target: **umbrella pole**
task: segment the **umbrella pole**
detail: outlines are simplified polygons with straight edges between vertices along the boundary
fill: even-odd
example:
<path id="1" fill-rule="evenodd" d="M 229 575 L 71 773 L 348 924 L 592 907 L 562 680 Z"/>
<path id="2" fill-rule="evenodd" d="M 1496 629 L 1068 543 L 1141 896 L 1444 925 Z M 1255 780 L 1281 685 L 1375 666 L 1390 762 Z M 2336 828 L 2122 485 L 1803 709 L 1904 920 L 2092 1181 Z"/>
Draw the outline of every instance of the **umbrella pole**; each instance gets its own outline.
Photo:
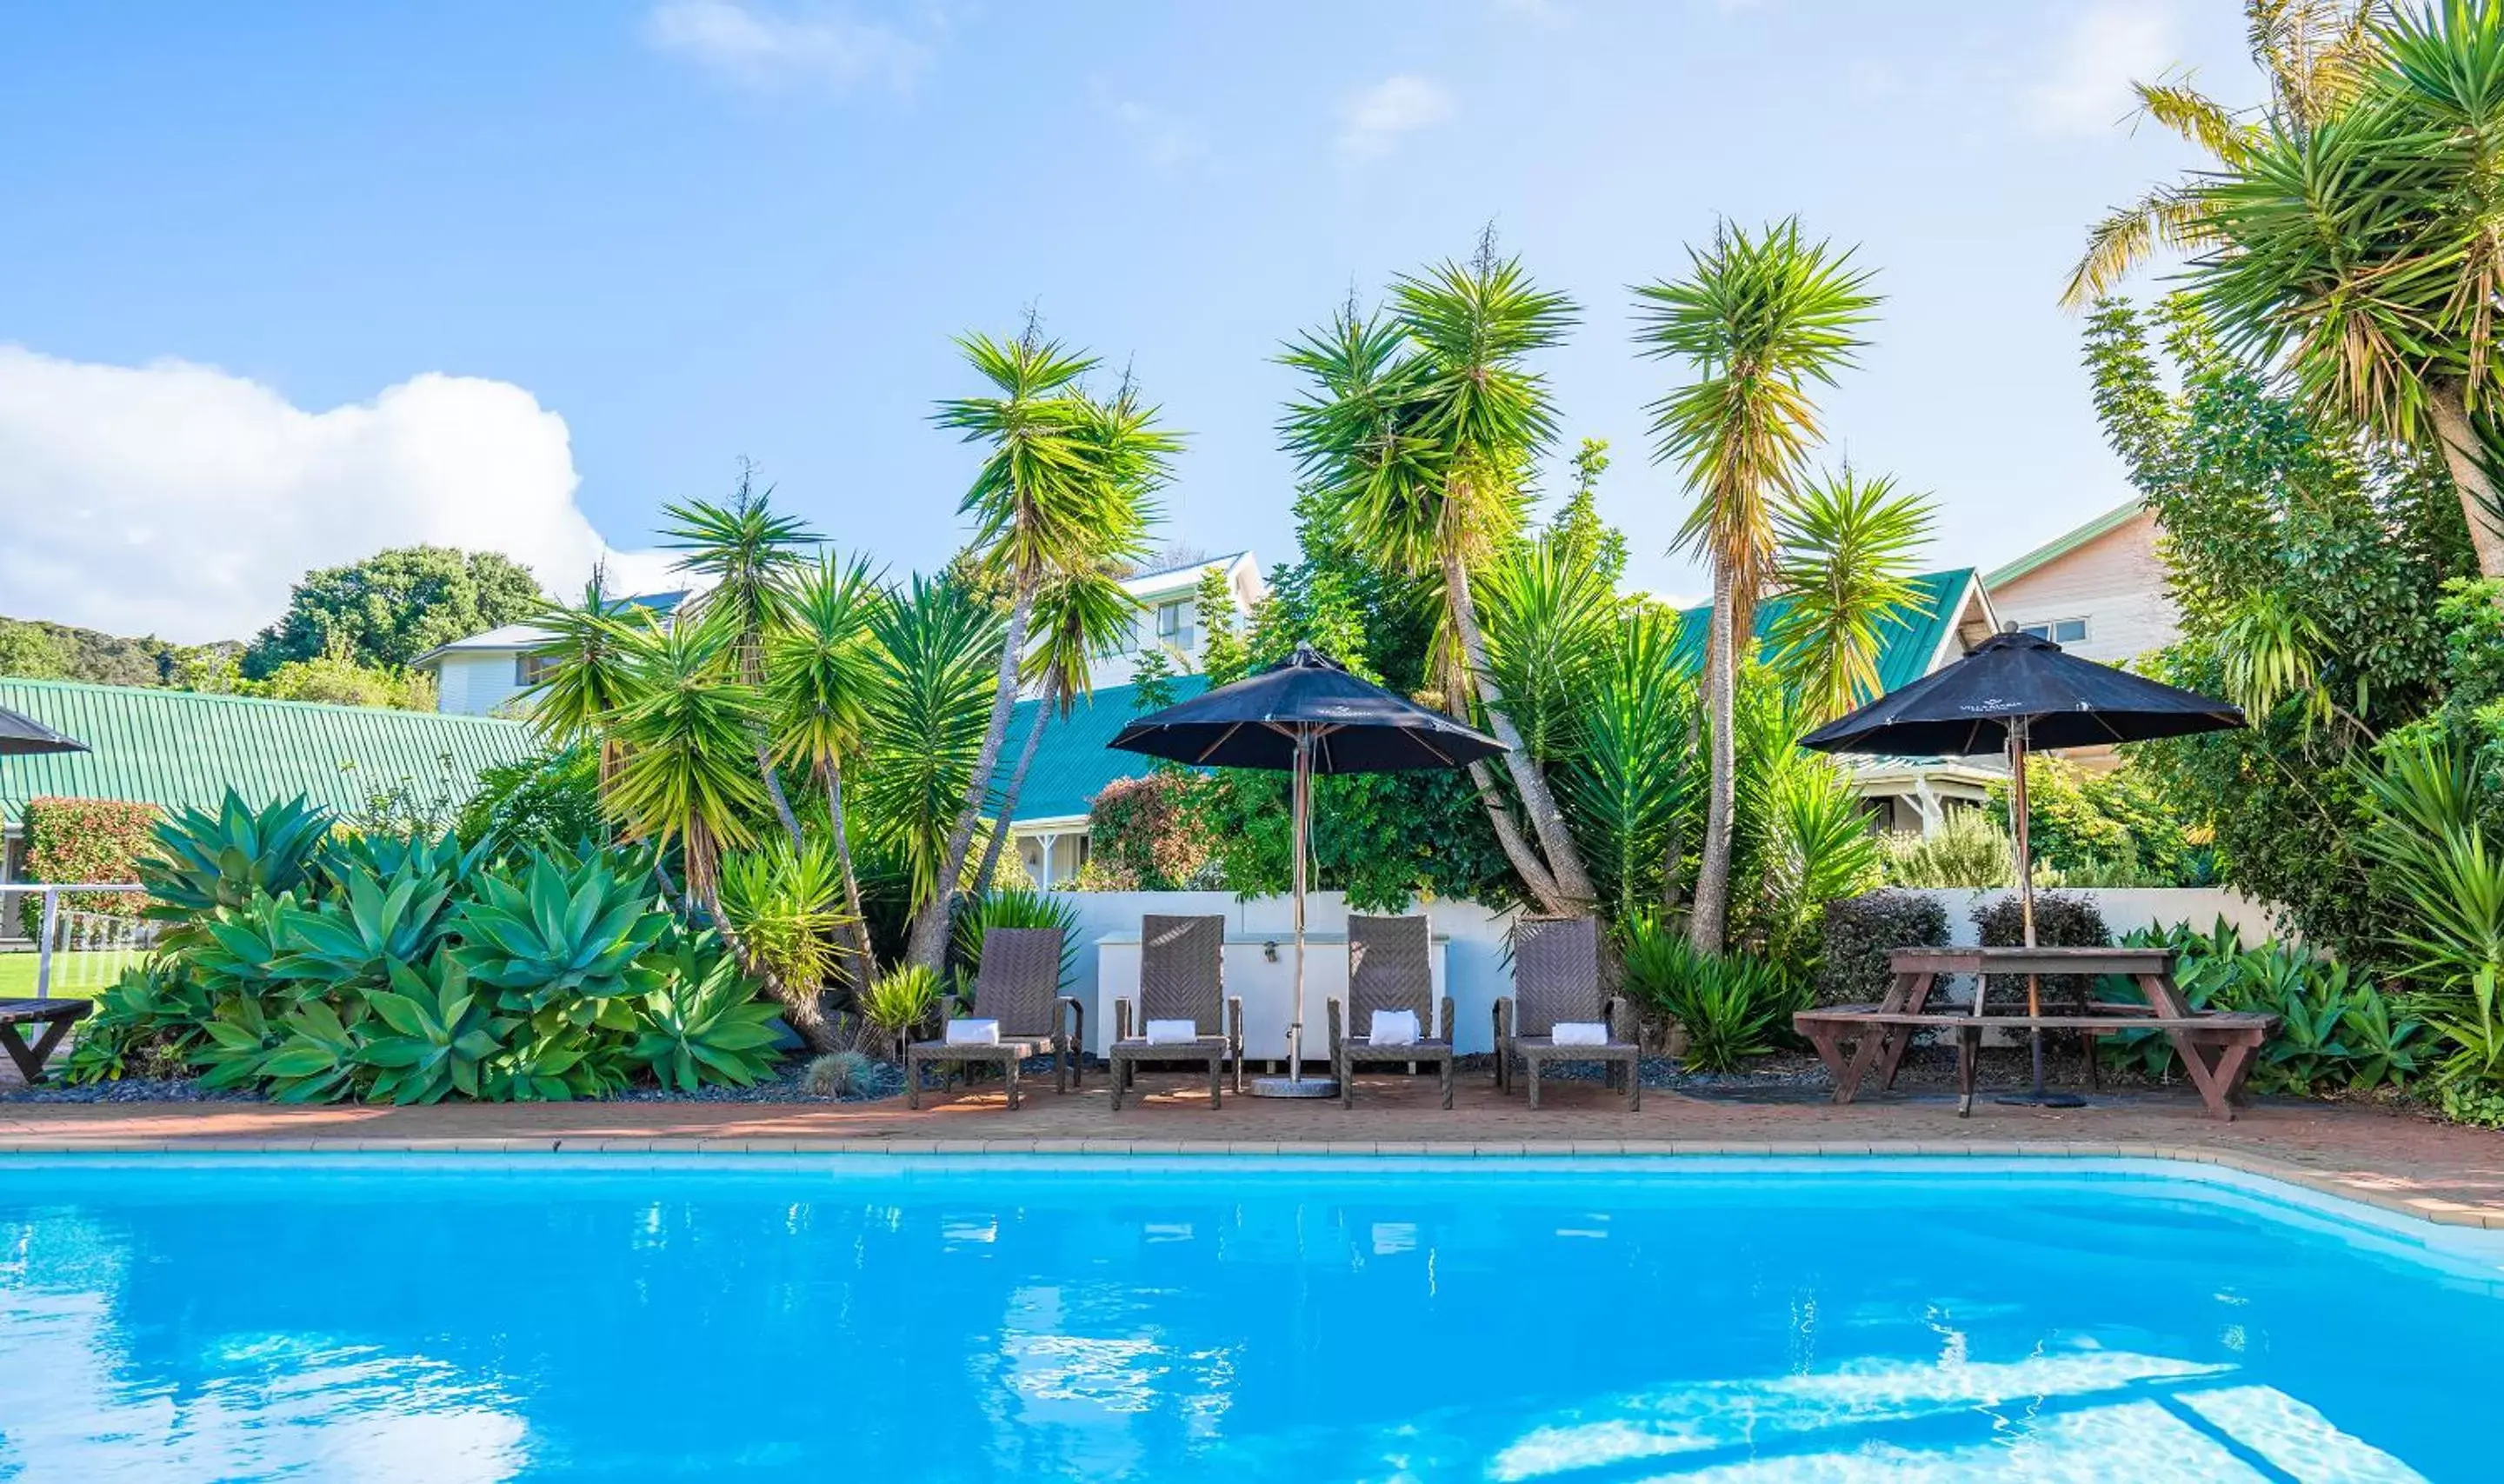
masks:
<path id="1" fill-rule="evenodd" d="M 2011 804 L 2014 863 L 2018 880 L 2018 897 L 2021 905 L 2022 946 L 2030 949 L 2037 947 L 2029 824 L 2031 813 L 2025 766 L 2031 742 L 2029 717 L 2017 716 L 2009 721 L 2009 758 L 2012 772 Z M 2039 1028 L 2030 1028 L 2031 1088 L 2024 1098 L 2005 1098 L 2000 1101 L 2038 1106 L 2070 1107 L 2083 1106 L 2083 1100 L 2068 1094 L 2052 1095 L 2045 1090 L 2043 1034 Z M 2039 975 L 2030 971 L 2027 977 L 2029 1017 L 2041 1016 Z M 1984 993 L 1983 984 L 1977 983 L 1976 995 Z"/>
<path id="2" fill-rule="evenodd" d="M 1294 995 L 1288 1049 L 1290 1081 L 1302 1082 L 1302 1039 L 1304 1010 L 1307 867 L 1311 777 L 1311 735 L 1309 727 L 1298 728 L 1292 788 L 1292 804 L 1294 846 L 1293 880 L 1294 897 L 1293 923 L 1295 936 Z"/>

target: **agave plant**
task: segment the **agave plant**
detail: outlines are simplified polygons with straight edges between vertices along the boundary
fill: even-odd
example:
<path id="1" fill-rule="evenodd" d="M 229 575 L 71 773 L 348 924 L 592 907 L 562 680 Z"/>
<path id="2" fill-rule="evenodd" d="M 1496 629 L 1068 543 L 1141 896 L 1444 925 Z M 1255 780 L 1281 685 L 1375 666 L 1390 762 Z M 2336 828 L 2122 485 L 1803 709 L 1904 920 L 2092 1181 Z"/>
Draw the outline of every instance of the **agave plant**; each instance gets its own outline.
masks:
<path id="1" fill-rule="evenodd" d="M 195 920 L 180 948 L 180 957 L 216 1000 L 238 995 L 257 997 L 277 991 L 301 977 L 296 924 L 308 915 L 292 894 L 256 894 L 238 907 L 220 907 Z"/>
<path id="2" fill-rule="evenodd" d="M 145 915 L 169 923 L 178 935 L 204 915 L 219 909 L 241 909 L 257 894 L 304 894 L 332 820 L 326 812 L 310 808 L 301 797 L 255 811 L 230 788 L 215 814 L 195 809 L 185 810 L 157 823 L 154 832 L 155 850 L 136 863 L 139 879 L 150 890 Z"/>
<path id="3" fill-rule="evenodd" d="M 287 915 L 283 924 L 292 950 L 280 966 L 293 978 L 310 980 L 332 985 L 353 984 L 378 985 L 386 983 L 391 963 L 412 964 L 430 956 L 451 929 L 452 878 L 435 870 L 420 868 L 415 858 L 403 858 L 392 876 L 379 876 L 363 860 L 342 861 L 334 869 L 342 889 L 315 908 Z"/>
<path id="4" fill-rule="evenodd" d="M 567 1101 L 578 1096 L 595 1096 L 623 1085 L 625 1077 L 611 1064 L 616 1058 L 604 1054 L 609 1039 L 551 1009 L 511 1029 L 505 1045 L 484 1065 L 481 1082 L 484 1095 L 497 1101 Z M 631 1013 L 622 1018 L 627 1026 L 635 1024 Z"/>
<path id="5" fill-rule="evenodd" d="M 439 876 L 457 889 L 487 855 L 489 843 L 483 841 L 465 850 L 456 835 L 448 833 L 437 836 L 353 833 L 339 830 L 329 839 L 316 863 L 331 891 L 342 891 L 358 877 L 390 879 L 403 875 Z"/>
<path id="6" fill-rule="evenodd" d="M 389 966 L 390 988 L 368 991 L 366 999 L 379 1022 L 361 1053 L 361 1060 L 377 1070 L 369 1095 L 402 1104 L 433 1103 L 455 1091 L 471 1098 L 481 1095 L 481 1064 L 500 1050 L 500 1026 L 489 1009 L 472 994 L 467 972 L 453 955 L 438 955 L 425 970 L 396 961 Z"/>
<path id="7" fill-rule="evenodd" d="M 160 955 L 126 970 L 95 999 L 92 1011 L 63 1065 L 63 1080 L 76 1086 L 118 1079 L 134 1074 L 150 1063 L 181 1065 L 187 1061 L 215 1007 L 210 995 L 179 957 Z"/>
<path id="8" fill-rule="evenodd" d="M 642 1022 L 632 1053 L 665 1086 L 692 1092 L 711 1080 L 748 1087 L 771 1074 L 775 1059 L 774 1005 L 756 998 L 756 986 L 742 974 L 733 958 L 716 950 L 707 957 L 700 945 L 689 945 L 677 956 L 678 971 L 641 1002 Z"/>
<path id="9" fill-rule="evenodd" d="M 253 1071 L 256 1077 L 267 1081 L 269 1096 L 280 1102 L 333 1102 L 358 1090 L 370 1070 L 362 1058 L 368 1010 L 363 995 L 348 993 L 337 1001 L 312 1000 L 289 1012 L 279 1023 L 285 1039 L 264 1053 Z"/>
<path id="10" fill-rule="evenodd" d="M 191 1052 L 191 1064 L 201 1072 L 200 1083 L 205 1088 L 233 1089 L 252 1087 L 261 1079 L 262 1061 L 281 1042 L 284 1033 L 261 999 L 245 994 L 226 998 L 201 1027 L 203 1036 Z"/>
<path id="11" fill-rule="evenodd" d="M 453 921 L 462 943 L 452 953 L 472 980 L 504 991 L 503 1000 L 512 1010 L 535 1012 L 563 999 L 598 1000 L 647 991 L 656 984 L 657 972 L 639 963 L 669 928 L 670 915 L 657 909 L 643 872 L 615 873 L 609 856 L 595 852 L 579 862 L 552 853 L 539 855 L 520 876 L 485 870 L 473 880 L 474 898 L 460 905 Z"/>

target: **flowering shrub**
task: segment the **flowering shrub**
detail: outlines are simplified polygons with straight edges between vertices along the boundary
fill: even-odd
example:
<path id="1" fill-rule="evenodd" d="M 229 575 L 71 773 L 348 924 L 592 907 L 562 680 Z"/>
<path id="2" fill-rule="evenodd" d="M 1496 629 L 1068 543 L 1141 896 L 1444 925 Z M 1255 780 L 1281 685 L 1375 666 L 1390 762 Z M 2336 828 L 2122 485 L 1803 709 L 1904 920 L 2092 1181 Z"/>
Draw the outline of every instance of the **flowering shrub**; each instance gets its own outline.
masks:
<path id="1" fill-rule="evenodd" d="M 1203 780 L 1197 775 L 1177 770 L 1160 770 L 1141 777 L 1116 780 L 1106 785 L 1090 805 L 1090 857 L 1081 885 L 1090 890 L 1174 890 L 1200 886 L 1212 859 L 1206 837 L 1198 822 L 1194 794 Z"/>
<path id="2" fill-rule="evenodd" d="M 67 883 L 129 882 L 136 880 L 134 860 L 146 849 L 157 812 L 152 805 L 120 801 L 43 796 L 30 799 L 23 813 L 28 842 L 25 862 L 26 878 L 35 882 Z M 61 898 L 62 909 L 121 916 L 136 916 L 145 899 L 139 892 L 67 894 Z M 30 893 L 19 896 L 22 922 L 29 937 L 40 928 L 41 897 Z"/>

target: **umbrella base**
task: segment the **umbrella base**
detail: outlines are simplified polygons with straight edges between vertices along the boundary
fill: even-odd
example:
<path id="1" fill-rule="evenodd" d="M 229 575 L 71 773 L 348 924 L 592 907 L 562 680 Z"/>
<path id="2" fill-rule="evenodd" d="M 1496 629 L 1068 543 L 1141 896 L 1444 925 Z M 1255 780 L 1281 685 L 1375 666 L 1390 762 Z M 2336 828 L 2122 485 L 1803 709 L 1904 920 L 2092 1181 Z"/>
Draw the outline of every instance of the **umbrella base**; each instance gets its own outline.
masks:
<path id="1" fill-rule="evenodd" d="M 1252 1078 L 1249 1087 L 1250 1094 L 1259 1097 L 1322 1099 L 1337 1098 L 1339 1093 L 1339 1082 L 1334 1078 L 1270 1076 Z"/>
<path id="2" fill-rule="evenodd" d="M 2000 1096 L 1994 1100 L 2000 1105 L 2063 1109 L 2082 1108 L 2088 1105 L 2085 1098 L 2073 1094 L 2040 1091 Z"/>

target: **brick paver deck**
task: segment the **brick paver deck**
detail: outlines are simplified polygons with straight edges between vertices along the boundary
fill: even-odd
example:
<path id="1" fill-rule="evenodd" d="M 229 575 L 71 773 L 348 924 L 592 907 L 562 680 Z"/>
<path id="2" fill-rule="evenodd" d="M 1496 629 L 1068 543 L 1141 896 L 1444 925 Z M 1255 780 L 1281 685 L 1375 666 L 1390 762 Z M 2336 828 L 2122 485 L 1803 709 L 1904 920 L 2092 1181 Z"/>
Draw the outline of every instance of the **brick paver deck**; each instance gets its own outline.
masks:
<path id="1" fill-rule="evenodd" d="M 1740 1102 L 1649 1090 L 1637 1115 L 1594 1084 L 1553 1084 L 1542 1111 L 1464 1078 L 1451 1112 L 1436 1108 L 1429 1079 L 1363 1078 L 1357 1106 L 1230 1097 L 1214 1112 L 1187 1079 L 1142 1077 L 1143 1096 L 1116 1115 L 1100 1076 L 1075 1095 L 1030 1092 L 1021 1110 L 1008 1114 L 996 1089 L 926 1097 L 918 1114 L 897 1098 L 867 1104 L 621 1103 L 292 1108 L 259 1104 L 0 1104 L 0 1151 L 382 1150 L 994 1153 L 1628 1154 L 2136 1156 L 2225 1164 L 2441 1223 L 2504 1228 L 2504 1136 L 2367 1107 L 2265 1101 L 2229 1125 L 2207 1120 L 2190 1094 L 2107 1093 L 2081 1110 L 2014 1109 L 1980 1100 L 1971 1119 L 1957 1119 L 1952 1095 L 1886 1094 L 1838 1108 L 1816 1094 Z"/>

